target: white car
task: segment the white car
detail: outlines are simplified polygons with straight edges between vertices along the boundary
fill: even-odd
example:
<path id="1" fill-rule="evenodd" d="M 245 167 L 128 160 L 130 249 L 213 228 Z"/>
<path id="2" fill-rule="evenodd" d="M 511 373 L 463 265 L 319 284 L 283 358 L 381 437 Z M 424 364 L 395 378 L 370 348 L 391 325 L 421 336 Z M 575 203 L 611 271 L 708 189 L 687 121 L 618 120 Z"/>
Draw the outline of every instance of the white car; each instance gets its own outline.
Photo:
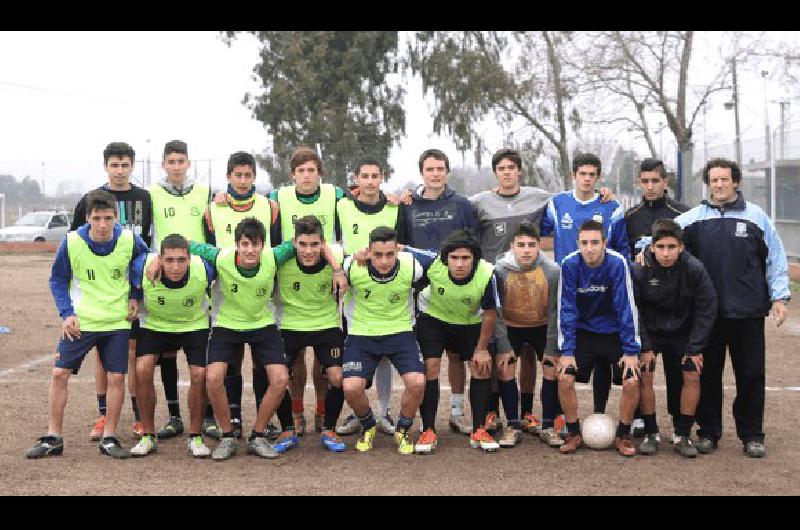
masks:
<path id="1" fill-rule="evenodd" d="M 69 229 L 72 218 L 72 214 L 66 211 L 34 211 L 26 214 L 9 227 L 0 230 L 0 242 L 38 242 L 51 241 L 60 242 L 65 236 Z"/>

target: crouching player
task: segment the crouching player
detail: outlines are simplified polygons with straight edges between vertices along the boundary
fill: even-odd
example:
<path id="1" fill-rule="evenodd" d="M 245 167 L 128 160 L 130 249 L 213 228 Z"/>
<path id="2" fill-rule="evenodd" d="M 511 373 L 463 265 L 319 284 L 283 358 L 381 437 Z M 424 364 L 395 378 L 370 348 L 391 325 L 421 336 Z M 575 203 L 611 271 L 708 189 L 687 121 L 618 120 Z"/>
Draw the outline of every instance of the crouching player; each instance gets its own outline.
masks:
<path id="1" fill-rule="evenodd" d="M 345 300 L 345 312 L 349 330 L 345 341 L 343 370 L 345 398 L 362 425 L 362 432 L 356 444 L 356 450 L 363 452 L 371 450 L 377 430 L 375 418 L 366 395 L 367 382 L 373 379 L 378 364 L 383 356 L 387 356 L 402 378 L 405 388 L 401 398 L 401 410 L 395 433 L 398 452 L 405 455 L 413 454 L 414 448 L 408 432 L 412 425 L 415 413 L 422 401 L 425 386 L 424 363 L 413 331 L 414 315 L 413 289 L 423 275 L 422 267 L 412 255 L 407 253 L 398 256 L 397 232 L 387 227 L 377 227 L 370 234 L 366 266 L 359 266 L 351 255 L 345 262 L 350 290 Z"/>
<path id="2" fill-rule="evenodd" d="M 563 441 L 554 427 L 555 420 L 561 413 L 558 397 L 558 375 L 556 366 L 559 361 L 556 349 L 557 335 L 557 313 L 560 267 L 540 250 L 540 236 L 538 228 L 531 223 L 523 222 L 512 236 L 511 250 L 501 256 L 495 267 L 502 301 L 502 311 L 498 314 L 496 331 L 498 358 L 506 361 L 500 371 L 501 396 L 513 392 L 514 364 L 511 360 L 517 357 L 529 365 L 529 370 L 533 375 L 529 388 L 535 387 L 536 365 L 537 359 L 542 362 L 543 377 L 541 390 L 542 416 L 541 425 L 531 413 L 522 419 L 525 430 L 540 437 L 541 441 L 552 447 L 561 447 Z M 523 401 L 523 412 L 532 410 L 532 394 L 528 405 Z"/>
<path id="3" fill-rule="evenodd" d="M 609 362 L 613 367 L 613 378 L 623 386 L 615 446 L 622 456 L 634 456 L 637 450 L 630 439 L 631 422 L 639 399 L 639 359 L 640 347 L 638 315 L 635 303 L 632 283 L 626 258 L 617 252 L 607 249 L 605 232 L 601 223 L 590 219 L 581 225 L 578 237 L 579 250 L 570 254 L 562 261 L 558 311 L 559 348 L 561 352 L 559 368 L 559 398 L 566 417 L 568 433 L 560 450 L 563 454 L 574 453 L 580 446 L 582 441 L 577 413 L 578 405 L 574 386 L 575 380 L 586 383 L 596 362 Z"/>
<path id="4" fill-rule="evenodd" d="M 323 255 L 325 244 L 322 224 L 316 216 L 308 215 L 295 221 L 293 243 L 297 259 L 288 261 L 278 268 L 278 282 L 281 302 L 279 308 L 281 333 L 286 351 L 288 366 L 292 367 L 298 355 L 303 355 L 306 347 L 313 347 L 316 356 L 324 370 L 328 386 L 325 396 L 324 417 L 320 441 L 321 446 L 333 452 L 345 451 L 345 445 L 333 431 L 344 404 L 344 395 L 342 387 L 342 366 L 343 334 L 341 329 L 337 300 L 331 293 L 335 274 L 344 281 L 344 272 L 342 268 L 343 252 L 339 246 L 333 248 L 337 268 L 335 272 Z M 284 431 L 273 446 L 277 451 L 282 452 L 298 445 L 299 441 L 295 433 Z"/>
<path id="5" fill-rule="evenodd" d="M 644 265 L 633 263 L 632 272 L 636 301 L 640 313 L 642 346 L 641 364 L 642 378 L 640 407 L 645 424 L 645 436 L 639 447 L 639 452 L 644 455 L 654 454 L 658 448 L 653 382 L 656 363 L 655 356 L 661 352 L 666 378 L 668 411 L 672 418 L 675 436 L 673 441 L 675 450 L 685 457 L 694 458 L 698 452 L 690 437 L 700 393 L 700 376 L 703 364 L 703 354 L 715 322 L 717 311 L 717 296 L 711 279 L 702 263 L 684 250 L 681 227 L 672 220 L 659 219 L 652 226 L 652 243 L 644 252 Z"/>
<path id="6" fill-rule="evenodd" d="M 25 455 L 30 459 L 63 454 L 63 417 L 68 395 L 68 382 L 71 374 L 77 373 L 87 353 L 96 346 L 104 369 L 108 374 L 108 398 L 107 414 L 99 447 L 101 453 L 116 458 L 128 458 L 128 453 L 114 436 L 125 394 L 125 377 L 128 367 L 128 343 L 132 321 L 138 310 L 138 301 L 130 299 L 129 269 L 132 261 L 149 250 L 141 238 L 118 224 L 117 203 L 113 195 L 103 190 L 95 190 L 86 195 L 86 225 L 68 233 L 61 243 L 53 264 L 50 280 L 50 288 L 63 323 L 61 338 L 57 347 L 58 353 L 50 382 L 48 430 Z"/>
<path id="7" fill-rule="evenodd" d="M 481 258 L 480 243 L 469 231 L 457 230 L 446 237 L 438 254 L 432 252 L 405 247 L 422 264 L 429 285 L 421 291 L 418 299 L 419 315 L 416 324 L 416 335 L 425 362 L 426 382 L 424 397 L 420 410 L 422 421 L 422 432 L 415 446 L 417 454 L 430 454 L 437 445 L 435 423 L 439 400 L 439 374 L 442 355 L 445 349 L 458 355 L 461 362 L 470 362 L 471 375 L 470 390 L 473 424 L 470 446 L 488 451 L 495 451 L 500 446 L 484 428 L 483 421 L 486 416 L 490 391 L 491 356 L 488 350 L 488 345 L 494 334 L 497 310 L 500 304 L 493 266 Z"/>
<path id="8" fill-rule="evenodd" d="M 211 454 L 201 435 L 201 426 L 206 398 L 205 386 L 206 364 L 206 352 L 209 330 L 207 290 L 215 278 L 214 268 L 198 256 L 190 256 L 189 242 L 180 234 L 171 234 L 161 241 L 160 254 L 141 255 L 132 266 L 132 283 L 140 300 L 140 332 L 137 343 L 136 382 L 144 433 L 138 444 L 131 449 L 131 457 L 142 457 L 157 451 L 154 418 L 156 397 L 153 379 L 155 366 L 161 355 L 183 349 L 190 369 L 189 407 L 190 413 L 190 430 L 188 448 L 193 457 L 204 458 Z M 156 282 L 143 282 L 144 269 L 158 257 L 161 267 L 160 279 Z"/>

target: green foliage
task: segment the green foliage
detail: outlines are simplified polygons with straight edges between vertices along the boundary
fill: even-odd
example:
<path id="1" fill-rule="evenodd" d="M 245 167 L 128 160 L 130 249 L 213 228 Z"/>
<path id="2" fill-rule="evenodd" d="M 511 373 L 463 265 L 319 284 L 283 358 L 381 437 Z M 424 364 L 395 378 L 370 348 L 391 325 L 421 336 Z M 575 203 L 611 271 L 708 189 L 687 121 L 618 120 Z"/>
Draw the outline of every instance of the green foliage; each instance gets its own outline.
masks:
<path id="1" fill-rule="evenodd" d="M 304 32 L 270 31 L 253 33 L 261 41 L 260 62 L 254 69 L 254 78 L 262 83 L 263 93 L 245 95 L 243 102 L 264 125 L 272 140 L 272 146 L 260 160 L 271 174 L 273 184 L 277 186 L 290 181 L 289 160 L 292 151 L 303 144 L 314 149 L 320 144 L 327 181 L 344 187 L 358 157 L 369 154 L 387 162 L 391 146 L 405 133 L 405 113 L 402 104 L 404 90 L 387 82 L 387 75 L 395 72 L 398 41 L 397 32 Z M 228 32 L 228 42 L 236 36 L 233 32 Z"/>

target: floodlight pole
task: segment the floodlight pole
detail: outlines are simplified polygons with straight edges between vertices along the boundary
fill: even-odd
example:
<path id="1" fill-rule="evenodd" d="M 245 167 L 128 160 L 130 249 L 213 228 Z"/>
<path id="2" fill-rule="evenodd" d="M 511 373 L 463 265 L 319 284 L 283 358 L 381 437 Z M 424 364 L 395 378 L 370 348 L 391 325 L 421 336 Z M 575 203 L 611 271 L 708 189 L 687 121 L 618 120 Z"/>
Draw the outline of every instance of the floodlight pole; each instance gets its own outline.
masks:
<path id="1" fill-rule="evenodd" d="M 6 220 L 5 209 L 5 194 L 0 193 L 0 228 L 4 228 L 6 227 L 5 218 Z"/>

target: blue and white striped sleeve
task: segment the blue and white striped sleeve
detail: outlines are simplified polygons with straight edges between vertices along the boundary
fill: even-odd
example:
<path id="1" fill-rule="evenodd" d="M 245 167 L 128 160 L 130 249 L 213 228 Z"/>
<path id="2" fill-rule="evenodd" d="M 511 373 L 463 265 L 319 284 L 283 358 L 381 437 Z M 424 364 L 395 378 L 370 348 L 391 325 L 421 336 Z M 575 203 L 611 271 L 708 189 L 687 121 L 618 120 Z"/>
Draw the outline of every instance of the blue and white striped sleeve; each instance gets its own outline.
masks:
<path id="1" fill-rule="evenodd" d="M 609 256 L 610 260 L 614 265 L 612 270 L 614 291 L 613 296 L 613 304 L 620 326 L 619 332 L 623 353 L 630 356 L 638 355 L 641 351 L 641 339 L 639 335 L 639 317 L 634 294 L 633 284 L 627 260 L 617 252 Z"/>
<path id="2" fill-rule="evenodd" d="M 790 297 L 788 263 L 781 237 L 769 218 L 764 214 L 764 232 L 765 242 L 768 248 L 768 253 L 766 267 L 767 284 L 770 290 L 770 301 L 774 301 L 784 299 Z"/>
<path id="3" fill-rule="evenodd" d="M 574 356 L 576 343 L 576 326 L 578 314 L 577 305 L 577 295 L 574 263 L 565 258 L 562 264 L 561 275 L 558 292 L 558 318 L 557 322 L 558 334 L 558 347 L 562 355 L 570 357 Z"/>

